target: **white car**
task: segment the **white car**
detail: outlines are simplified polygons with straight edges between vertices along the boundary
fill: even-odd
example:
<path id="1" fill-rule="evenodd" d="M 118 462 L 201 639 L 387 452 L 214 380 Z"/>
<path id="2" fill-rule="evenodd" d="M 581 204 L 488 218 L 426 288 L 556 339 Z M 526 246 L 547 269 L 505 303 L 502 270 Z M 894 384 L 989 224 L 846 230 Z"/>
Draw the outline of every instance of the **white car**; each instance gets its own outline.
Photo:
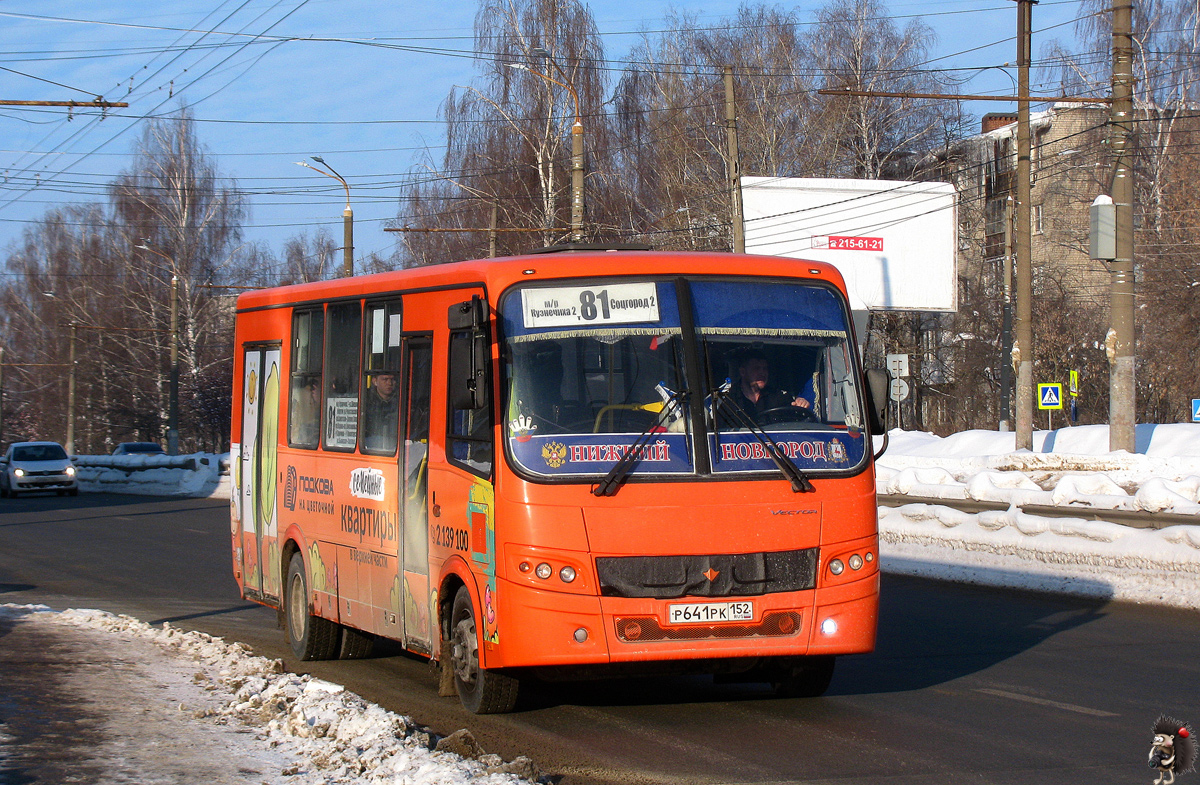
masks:
<path id="1" fill-rule="evenodd" d="M 31 491 L 57 491 L 59 495 L 67 494 L 77 495 L 79 490 L 75 467 L 62 446 L 55 442 L 21 442 L 12 444 L 0 459 L 0 497 L 17 497 L 19 493 Z"/>

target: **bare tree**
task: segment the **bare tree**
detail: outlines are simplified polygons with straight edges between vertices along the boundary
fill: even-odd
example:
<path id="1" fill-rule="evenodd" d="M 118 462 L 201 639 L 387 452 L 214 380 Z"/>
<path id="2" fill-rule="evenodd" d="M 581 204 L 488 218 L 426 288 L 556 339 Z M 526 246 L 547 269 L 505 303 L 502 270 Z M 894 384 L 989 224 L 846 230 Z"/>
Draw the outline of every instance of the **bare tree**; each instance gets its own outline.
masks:
<path id="1" fill-rule="evenodd" d="M 902 29 L 898 29 L 879 0 L 835 0 L 818 11 L 816 23 L 805 42 L 821 75 L 821 86 L 828 89 L 850 89 L 862 91 L 937 92 L 938 84 L 921 68 L 935 39 L 933 31 L 917 18 Z M 948 103 L 914 98 L 851 97 L 832 96 L 819 103 L 823 127 L 830 138 L 824 144 L 835 149 L 827 175 L 871 179 L 879 179 L 891 161 L 917 150 L 927 150 L 940 142 L 946 116 L 957 116 L 957 108 Z"/>
<path id="2" fill-rule="evenodd" d="M 232 301 L 215 287 L 248 279 L 247 262 L 240 240 L 244 208 L 233 183 L 220 177 L 195 137 L 186 110 L 173 120 L 150 122 L 136 146 L 133 165 L 110 186 L 110 205 L 81 205 L 56 209 L 24 233 L 22 244 L 9 252 L 7 265 L 12 274 L 1 291 L 7 317 L 3 327 L 7 362 L 18 356 L 28 367 L 16 405 L 28 412 L 24 420 L 46 437 L 64 438 L 67 418 L 64 382 L 71 343 L 76 349 L 75 443 L 78 451 L 106 451 L 114 442 L 129 438 L 161 440 L 168 421 L 172 290 L 177 305 L 180 382 L 180 429 L 185 449 L 222 449 L 228 442 L 228 398 L 231 387 Z"/>
<path id="3" fill-rule="evenodd" d="M 576 105 L 585 130 L 585 147 L 593 164 L 602 158 L 606 144 L 604 123 L 599 119 L 605 91 L 604 71 L 596 66 L 604 57 L 597 30 L 588 9 L 577 0 L 484 0 L 476 17 L 475 36 L 481 70 L 475 84 L 455 88 L 443 106 L 448 144 L 440 166 L 429 166 L 430 177 L 416 177 L 403 196 L 399 223 L 417 229 L 485 229 L 490 226 L 494 209 L 499 226 L 507 228 L 540 228 L 542 245 L 564 238 L 570 199 L 570 130 L 576 119 Z M 405 233 L 403 255 L 405 264 L 426 264 L 479 255 L 488 233 Z M 528 248 L 531 238 L 506 233 L 501 245 L 507 248 Z"/>
<path id="4" fill-rule="evenodd" d="M 793 13 L 762 6 L 743 6 L 735 17 L 712 28 L 702 27 L 694 15 L 674 11 L 665 21 L 666 32 L 645 35 L 630 55 L 627 70 L 617 87 L 614 137 L 622 140 L 613 157 L 614 181 L 625 203 L 619 214 L 628 232 L 645 237 L 656 247 L 726 251 L 730 248 L 730 200 L 722 71 L 730 65 L 735 72 L 741 171 L 751 175 L 800 175 L 806 163 L 823 157 L 812 146 L 810 73 L 805 67 L 807 56 L 796 33 L 799 20 Z"/>

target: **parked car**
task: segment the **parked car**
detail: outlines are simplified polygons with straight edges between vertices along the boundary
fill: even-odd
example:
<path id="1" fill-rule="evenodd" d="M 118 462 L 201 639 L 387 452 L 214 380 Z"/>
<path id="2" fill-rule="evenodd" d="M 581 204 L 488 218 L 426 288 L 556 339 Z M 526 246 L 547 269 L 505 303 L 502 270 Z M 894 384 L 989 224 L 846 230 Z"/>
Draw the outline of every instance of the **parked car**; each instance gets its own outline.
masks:
<path id="1" fill-rule="evenodd" d="M 112 454 L 117 455 L 144 454 L 165 454 L 163 449 L 158 443 L 144 442 L 129 442 L 118 444 Z"/>
<path id="2" fill-rule="evenodd" d="M 55 442 L 21 442 L 12 444 L 0 459 L 0 497 L 17 497 L 19 493 L 33 491 L 56 491 L 60 495 L 66 494 L 77 495 L 79 490 L 75 467 L 63 447 Z"/>

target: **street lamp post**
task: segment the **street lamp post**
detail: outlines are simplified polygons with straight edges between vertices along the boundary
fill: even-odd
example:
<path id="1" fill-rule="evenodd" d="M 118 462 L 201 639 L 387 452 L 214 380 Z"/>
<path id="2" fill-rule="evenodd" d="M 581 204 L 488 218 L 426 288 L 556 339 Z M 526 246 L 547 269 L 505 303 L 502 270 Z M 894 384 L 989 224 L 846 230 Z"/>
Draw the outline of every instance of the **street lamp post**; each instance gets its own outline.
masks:
<path id="1" fill-rule="evenodd" d="M 346 193 L 346 206 L 344 210 L 344 254 L 343 277 L 353 277 L 353 213 L 350 202 L 350 192 L 348 184 L 344 178 L 339 174 L 321 156 L 311 156 L 312 160 L 328 168 L 328 172 L 302 161 L 294 163 L 337 180 L 342 184 Z"/>
<path id="2" fill-rule="evenodd" d="M 550 52 L 544 48 L 538 47 L 531 50 L 532 55 L 545 58 L 548 64 L 552 65 L 563 81 L 561 81 L 519 63 L 510 63 L 510 67 L 527 71 L 567 90 L 573 99 L 575 112 L 575 117 L 571 132 L 572 166 L 571 241 L 577 243 L 583 240 L 584 192 L 584 182 L 585 174 L 584 163 L 583 130 L 578 93 L 573 85 L 554 60 Z"/>
<path id="3" fill-rule="evenodd" d="M 178 277 L 175 273 L 173 259 L 165 254 L 151 247 L 148 239 L 144 239 L 142 244 L 133 247 L 146 250 L 159 256 L 168 262 L 172 269 L 170 311 L 170 369 L 168 427 L 167 438 L 168 444 L 167 451 L 169 455 L 177 455 L 179 447 L 179 408 L 178 404 L 179 390 L 178 331 Z M 71 400 L 73 403 L 74 375 L 74 324 L 72 324 L 72 339 Z M 73 429 L 73 422 L 69 422 L 69 431 Z"/>

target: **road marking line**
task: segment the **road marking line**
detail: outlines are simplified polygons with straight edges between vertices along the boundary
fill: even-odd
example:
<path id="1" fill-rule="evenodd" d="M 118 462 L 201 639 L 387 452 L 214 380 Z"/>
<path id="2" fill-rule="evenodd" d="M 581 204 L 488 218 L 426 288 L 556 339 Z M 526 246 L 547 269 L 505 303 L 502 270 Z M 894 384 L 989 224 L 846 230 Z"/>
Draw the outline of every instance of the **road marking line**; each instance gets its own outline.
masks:
<path id="1" fill-rule="evenodd" d="M 1115 717 L 1120 715 L 1115 713 L 1076 705 L 1049 700 L 1001 690 L 986 688 L 976 688 L 975 691 L 995 696 L 1008 698 L 1020 701 L 1057 708 L 1069 711 L 1100 717 Z"/>

